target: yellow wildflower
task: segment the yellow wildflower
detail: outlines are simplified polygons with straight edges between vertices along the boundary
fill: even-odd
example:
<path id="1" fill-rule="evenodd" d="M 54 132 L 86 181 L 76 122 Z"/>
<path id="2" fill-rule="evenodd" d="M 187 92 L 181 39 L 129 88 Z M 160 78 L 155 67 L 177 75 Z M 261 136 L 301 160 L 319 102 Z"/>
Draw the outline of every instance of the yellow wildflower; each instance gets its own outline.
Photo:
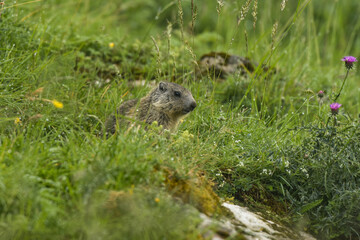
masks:
<path id="1" fill-rule="evenodd" d="M 17 124 L 21 123 L 21 121 L 19 117 L 17 117 L 14 121 L 15 124 Z"/>
<path id="2" fill-rule="evenodd" d="M 57 108 L 63 108 L 63 103 L 60 102 L 56 100 L 53 100 L 51 101 L 53 105 Z"/>
<path id="3" fill-rule="evenodd" d="M 154 199 L 156 203 L 159 203 L 160 201 L 161 200 L 157 197 Z"/>
<path id="4" fill-rule="evenodd" d="M 130 189 L 128 191 L 130 195 L 133 195 L 135 186 L 136 185 L 132 184 Z"/>
<path id="5" fill-rule="evenodd" d="M 109 45 L 110 48 L 114 48 L 115 44 L 112 42 L 110 42 Z"/>

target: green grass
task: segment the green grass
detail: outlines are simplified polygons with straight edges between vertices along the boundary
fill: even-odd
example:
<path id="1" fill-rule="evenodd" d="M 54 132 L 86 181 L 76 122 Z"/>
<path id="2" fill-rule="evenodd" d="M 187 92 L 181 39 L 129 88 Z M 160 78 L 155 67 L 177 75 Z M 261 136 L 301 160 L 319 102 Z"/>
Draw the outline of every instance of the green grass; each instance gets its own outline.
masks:
<path id="1" fill-rule="evenodd" d="M 198 239 L 201 233 L 197 211 L 206 197 L 175 197 L 183 190 L 169 189 L 166 183 L 169 174 L 186 183 L 204 175 L 221 198 L 233 197 L 238 203 L 277 213 L 283 220 L 303 226 L 321 239 L 354 239 L 360 236 L 359 171 L 359 99 L 358 65 L 350 73 L 338 102 L 343 104 L 337 117 L 338 126 L 334 127 L 329 107 L 331 100 L 339 91 L 346 69 L 340 59 L 347 54 L 358 57 L 360 52 L 359 19 L 360 4 L 355 1 L 288 1 L 284 11 L 280 10 L 281 1 L 259 1 L 256 25 L 253 29 L 253 1 L 244 20 L 237 27 L 237 20 L 245 1 L 227 1 L 218 13 L 216 1 L 196 2 L 196 16 L 192 21 L 191 1 L 181 2 L 183 21 L 179 19 L 178 1 L 58 1 L 6 2 L 0 17 L 0 218 L 0 235 L 2 239 L 117 239 L 120 235 L 127 239 Z M 98 137 L 104 122 L 122 101 L 143 96 L 151 89 L 151 80 L 164 80 L 179 82 L 191 90 L 198 106 L 180 126 L 176 134 L 160 133 L 158 128 L 122 130 L 108 139 Z M 276 74 L 268 75 L 257 72 L 247 77 L 229 76 L 224 82 L 208 76 L 194 77 L 194 61 L 210 51 L 221 51 L 243 56 L 276 69 Z M 326 92 L 324 103 L 320 104 L 316 94 L 320 89 Z M 145 80 L 146 87 L 133 86 L 134 80 Z M 52 103 L 53 99 L 63 102 L 64 108 L 56 108 Z M 195 184 L 199 192 L 208 192 L 201 184 Z M 212 216 L 220 217 L 222 213 L 217 212 Z"/>

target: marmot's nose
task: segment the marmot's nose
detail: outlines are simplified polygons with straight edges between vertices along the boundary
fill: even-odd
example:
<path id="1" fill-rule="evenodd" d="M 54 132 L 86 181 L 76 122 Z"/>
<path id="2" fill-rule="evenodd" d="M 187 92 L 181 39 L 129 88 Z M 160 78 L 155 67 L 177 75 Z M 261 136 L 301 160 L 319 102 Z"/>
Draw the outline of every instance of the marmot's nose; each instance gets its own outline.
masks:
<path id="1" fill-rule="evenodd" d="M 197 106 L 195 101 L 191 103 L 190 107 L 190 111 L 193 111 L 196 107 Z"/>
<path id="2" fill-rule="evenodd" d="M 186 107 L 183 111 L 185 115 L 186 114 L 187 114 L 195 109 L 196 107 L 197 106 L 195 101 L 191 101 L 188 106 L 187 104 Z"/>

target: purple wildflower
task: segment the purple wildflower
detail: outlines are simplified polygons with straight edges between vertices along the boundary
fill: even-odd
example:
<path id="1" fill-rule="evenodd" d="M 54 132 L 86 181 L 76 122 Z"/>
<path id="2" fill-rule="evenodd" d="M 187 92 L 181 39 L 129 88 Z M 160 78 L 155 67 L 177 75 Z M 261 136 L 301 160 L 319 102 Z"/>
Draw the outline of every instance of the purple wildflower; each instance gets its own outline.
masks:
<path id="1" fill-rule="evenodd" d="M 345 62 L 345 64 L 346 68 L 350 70 L 351 69 L 352 69 L 354 61 L 355 62 L 357 62 L 357 59 L 355 57 L 351 56 L 346 56 L 344 57 L 340 60 Z"/>
<path id="2" fill-rule="evenodd" d="M 320 90 L 317 95 L 318 95 L 318 96 L 320 99 L 324 97 L 324 91 Z"/>
<path id="3" fill-rule="evenodd" d="M 330 106 L 332 114 L 335 115 L 337 115 L 340 107 L 342 106 L 342 104 L 336 103 L 332 103 Z"/>

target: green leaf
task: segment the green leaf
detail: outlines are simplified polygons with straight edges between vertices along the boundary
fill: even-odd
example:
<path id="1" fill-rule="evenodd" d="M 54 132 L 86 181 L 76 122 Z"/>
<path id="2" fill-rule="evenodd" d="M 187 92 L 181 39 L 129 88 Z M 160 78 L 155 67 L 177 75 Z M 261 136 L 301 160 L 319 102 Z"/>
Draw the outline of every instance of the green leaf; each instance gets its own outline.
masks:
<path id="1" fill-rule="evenodd" d="M 300 211 L 302 213 L 304 213 L 308 211 L 321 204 L 323 200 L 324 199 L 320 199 L 318 200 L 317 200 L 308 204 L 305 205 L 305 207 L 304 205 Z"/>

